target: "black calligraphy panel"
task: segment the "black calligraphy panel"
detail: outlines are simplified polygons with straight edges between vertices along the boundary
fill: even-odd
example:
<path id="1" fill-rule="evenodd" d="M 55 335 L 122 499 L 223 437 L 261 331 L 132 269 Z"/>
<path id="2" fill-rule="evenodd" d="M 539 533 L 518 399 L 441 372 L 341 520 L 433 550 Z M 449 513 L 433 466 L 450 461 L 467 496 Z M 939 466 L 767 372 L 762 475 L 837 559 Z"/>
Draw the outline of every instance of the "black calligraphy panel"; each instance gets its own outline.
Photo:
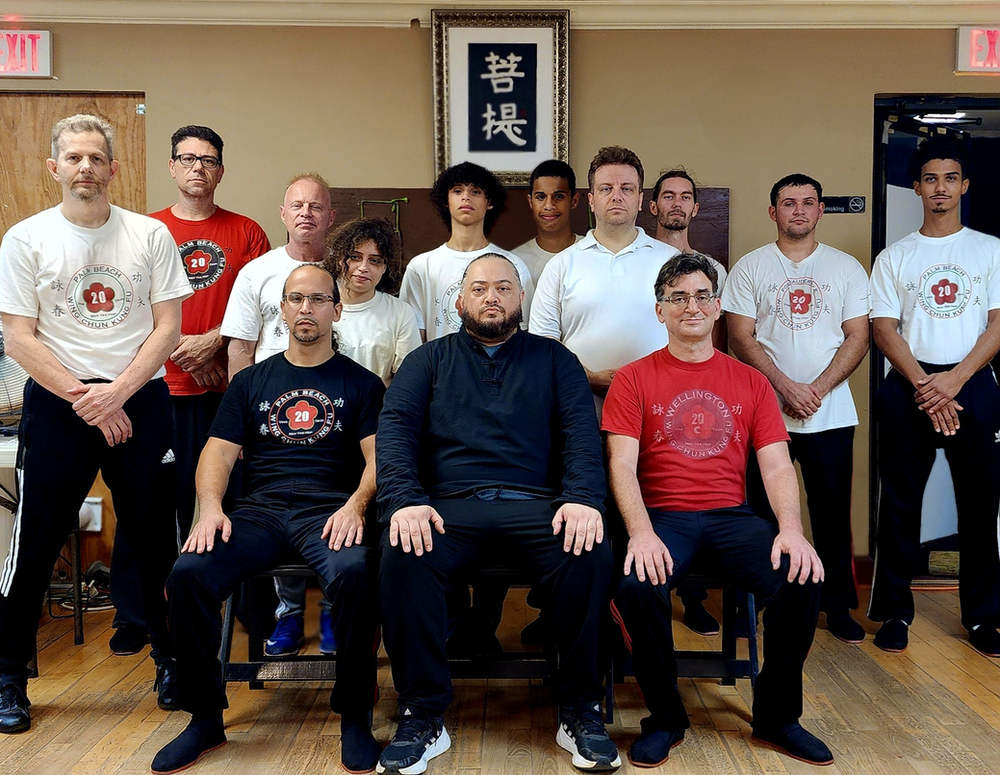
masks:
<path id="1" fill-rule="evenodd" d="M 509 151 L 536 152 L 538 114 L 536 101 L 538 56 L 536 43 L 470 43 L 468 47 L 469 117 L 469 149 L 473 151 Z"/>

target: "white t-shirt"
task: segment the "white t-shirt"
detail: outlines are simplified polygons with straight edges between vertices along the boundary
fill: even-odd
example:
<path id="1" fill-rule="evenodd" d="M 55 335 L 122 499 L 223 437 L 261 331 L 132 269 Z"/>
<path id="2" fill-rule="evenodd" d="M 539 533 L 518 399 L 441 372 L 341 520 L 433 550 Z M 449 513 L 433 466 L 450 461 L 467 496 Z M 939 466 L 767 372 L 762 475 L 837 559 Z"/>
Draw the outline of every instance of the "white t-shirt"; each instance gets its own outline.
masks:
<path id="1" fill-rule="evenodd" d="M 222 336 L 249 341 L 257 341 L 254 357 L 254 363 L 260 363 L 270 356 L 288 350 L 288 328 L 281 316 L 280 305 L 284 283 L 291 271 L 305 263 L 291 257 L 284 246 L 272 250 L 247 264 L 237 275 L 220 330 Z"/>
<path id="2" fill-rule="evenodd" d="M 66 219 L 57 205 L 11 226 L 0 245 L 0 312 L 37 319 L 36 337 L 75 378 L 115 380 L 130 364 L 153 329 L 152 305 L 193 295 L 176 245 L 165 225 L 154 219 L 112 205 L 108 222 L 95 229 L 78 227 Z M 163 377 L 165 370 L 161 367 L 153 378 Z"/>
<path id="3" fill-rule="evenodd" d="M 560 253 L 547 264 L 540 278 L 532 308 L 529 330 L 533 333 L 558 339 L 578 356 L 585 367 L 593 371 L 618 368 L 667 345 L 667 328 L 656 318 L 654 282 L 662 265 L 679 251 L 648 236 L 640 227 L 636 239 L 615 255 L 597 241 L 592 230 L 580 241 Z"/>
<path id="4" fill-rule="evenodd" d="M 414 312 L 409 305 L 390 295 L 376 291 L 374 298 L 359 304 L 344 304 L 340 321 L 333 325 L 340 343 L 340 351 L 356 362 L 373 372 L 388 386 L 406 355 L 421 345 L 421 341 Z"/>
<path id="5" fill-rule="evenodd" d="M 966 228 L 947 237 L 933 238 L 914 232 L 889 246 L 877 256 L 871 278 L 872 318 L 892 318 L 900 321 L 900 332 L 916 359 L 929 364 L 953 364 L 962 360 L 971 350 L 986 328 L 989 310 L 1000 308 L 1000 239 Z"/>
<path id="6" fill-rule="evenodd" d="M 522 259 L 528 268 L 536 287 L 542 271 L 547 263 L 557 254 L 546 251 L 539 246 L 535 237 L 511 251 L 515 255 Z M 574 244 L 584 238 L 582 235 L 574 235 Z"/>
<path id="7" fill-rule="evenodd" d="M 725 288 L 728 275 L 726 268 L 722 264 L 712 257 L 705 254 L 703 254 L 711 263 L 716 270 L 718 276 L 717 279 L 717 294 L 720 298 Z"/>
<path id="8" fill-rule="evenodd" d="M 870 307 L 867 273 L 854 257 L 821 243 L 806 259 L 796 263 L 787 258 L 773 242 L 744 256 L 733 267 L 722 299 L 724 311 L 755 319 L 757 342 L 779 370 L 795 382 L 810 383 L 828 367 L 845 338 L 842 325 L 847 320 L 868 315 Z M 858 418 L 849 385 L 846 379 L 825 397 L 819 410 L 805 421 L 782 415 L 788 431 L 798 433 L 811 433 L 856 425 Z"/>
<path id="9" fill-rule="evenodd" d="M 459 330 L 461 323 L 455 304 L 461 285 L 462 276 L 469 263 L 484 253 L 498 253 L 511 259 L 521 279 L 524 291 L 523 314 L 527 321 L 534 292 L 534 284 L 529 269 L 520 258 L 491 243 L 483 249 L 469 252 L 461 252 L 450 249 L 446 244 L 414 257 L 406 267 L 400 290 L 400 298 L 411 306 L 415 312 L 418 328 L 426 331 L 427 342 Z"/>

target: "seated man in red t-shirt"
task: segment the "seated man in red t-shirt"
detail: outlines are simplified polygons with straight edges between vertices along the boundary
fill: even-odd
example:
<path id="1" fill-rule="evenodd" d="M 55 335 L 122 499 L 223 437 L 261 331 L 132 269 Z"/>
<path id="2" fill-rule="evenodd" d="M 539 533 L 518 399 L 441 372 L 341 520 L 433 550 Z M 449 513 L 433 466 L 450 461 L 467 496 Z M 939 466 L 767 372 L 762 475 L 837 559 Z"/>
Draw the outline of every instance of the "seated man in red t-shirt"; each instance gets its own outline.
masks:
<path id="1" fill-rule="evenodd" d="M 716 272 L 704 256 L 685 252 L 664 264 L 655 282 L 656 315 L 668 330 L 668 346 L 622 368 L 612 382 L 604 408 L 602 429 L 606 432 L 612 490 L 629 535 L 623 578 L 614 602 L 631 646 L 636 678 L 650 712 L 629 752 L 633 765 L 649 767 L 664 763 L 671 748 L 681 742 L 689 721 L 678 691 L 671 625 L 670 587 L 685 577 L 696 554 L 716 560 L 722 575 L 741 589 L 753 593 L 764 608 L 765 660 L 757 681 L 753 707 L 753 736 L 800 760 L 819 766 L 834 760 L 826 745 L 798 724 L 802 711 L 802 669 L 815 633 L 823 568 L 818 556 L 803 535 L 799 509 L 799 490 L 787 446 L 788 439 L 773 389 L 761 373 L 713 349 L 711 330 L 720 313 Z M 745 504 L 745 473 L 749 449 L 754 448 L 777 525 L 755 515 Z"/>

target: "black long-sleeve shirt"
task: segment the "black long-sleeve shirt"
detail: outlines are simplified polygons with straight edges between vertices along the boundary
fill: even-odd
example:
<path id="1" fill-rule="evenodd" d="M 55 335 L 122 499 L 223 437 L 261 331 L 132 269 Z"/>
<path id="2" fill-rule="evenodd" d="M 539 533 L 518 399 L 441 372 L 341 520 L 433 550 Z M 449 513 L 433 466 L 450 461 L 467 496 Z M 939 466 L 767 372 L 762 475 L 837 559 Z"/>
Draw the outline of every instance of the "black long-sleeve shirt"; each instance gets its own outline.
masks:
<path id="1" fill-rule="evenodd" d="M 600 438 L 591 390 L 579 360 L 559 342 L 518 330 L 491 355 L 462 328 L 459 332 L 430 342 L 407 355 L 386 394 L 376 436 L 377 496 L 385 522 L 400 508 L 428 504 L 431 498 L 454 496 L 478 487 L 502 485 L 556 499 L 557 505 L 569 502 L 591 506 L 603 512 L 606 487 Z"/>

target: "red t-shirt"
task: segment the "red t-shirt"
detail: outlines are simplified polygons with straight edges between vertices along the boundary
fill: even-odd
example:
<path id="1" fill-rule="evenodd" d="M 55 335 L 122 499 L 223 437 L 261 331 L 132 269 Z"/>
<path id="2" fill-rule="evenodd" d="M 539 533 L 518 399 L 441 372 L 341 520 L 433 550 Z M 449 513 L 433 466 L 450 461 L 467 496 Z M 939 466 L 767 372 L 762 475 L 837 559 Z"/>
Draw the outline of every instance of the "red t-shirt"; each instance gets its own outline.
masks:
<path id="1" fill-rule="evenodd" d="M 168 208 L 149 214 L 166 225 L 178 246 L 187 276 L 195 293 L 183 302 L 181 334 L 201 334 L 218 327 L 221 323 L 237 273 L 251 260 L 270 250 L 268 238 L 262 228 L 252 219 L 220 208 L 208 219 L 197 221 L 181 220 Z M 189 374 L 169 360 L 166 363 L 166 379 L 171 395 L 199 395 L 210 390 L 197 384 Z M 210 389 L 219 392 L 225 391 L 225 385 Z"/>
<path id="2" fill-rule="evenodd" d="M 751 447 L 759 448 L 789 439 L 774 391 L 764 376 L 758 371 L 718 351 L 705 363 L 680 362 L 666 347 L 620 369 L 613 380 L 604 405 L 602 430 L 639 439 L 637 475 L 645 507 L 665 511 L 699 511 L 736 506 L 745 503 L 745 479 L 747 459 Z"/>

